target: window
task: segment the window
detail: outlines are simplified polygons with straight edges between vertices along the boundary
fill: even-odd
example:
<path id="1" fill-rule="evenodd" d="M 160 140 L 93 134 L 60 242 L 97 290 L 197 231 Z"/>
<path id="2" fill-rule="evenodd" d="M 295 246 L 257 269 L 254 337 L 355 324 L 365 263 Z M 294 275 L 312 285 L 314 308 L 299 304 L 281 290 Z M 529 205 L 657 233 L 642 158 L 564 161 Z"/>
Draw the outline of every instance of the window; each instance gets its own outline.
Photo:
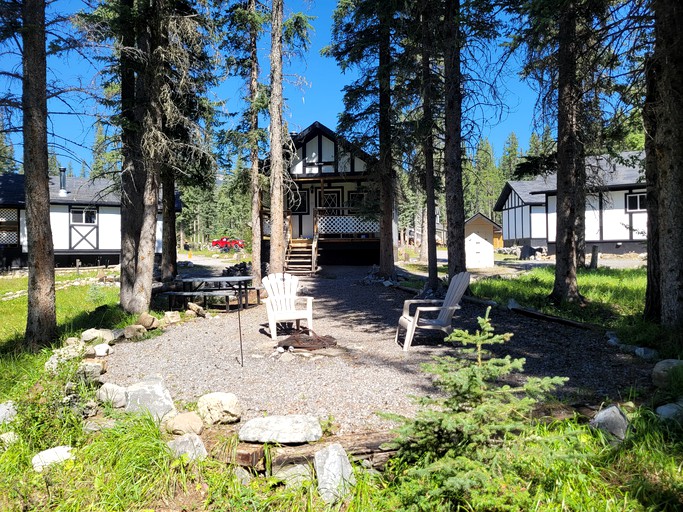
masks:
<path id="1" fill-rule="evenodd" d="M 15 246 L 19 245 L 19 217 L 18 210 L 14 209 L 4 209 L 0 208 L 0 246 Z"/>
<path id="2" fill-rule="evenodd" d="M 647 209 L 647 199 L 645 193 L 639 193 L 635 194 L 626 194 L 626 212 L 645 212 Z"/>
<path id="3" fill-rule="evenodd" d="M 92 209 L 80 208 L 73 208 L 71 211 L 71 224 L 93 224 L 93 225 L 97 223 L 97 214 L 96 210 Z"/>
<path id="4" fill-rule="evenodd" d="M 289 198 L 289 208 L 292 213 L 297 214 L 307 215 L 309 212 L 309 190 L 297 190 L 299 191 L 290 193 Z"/>

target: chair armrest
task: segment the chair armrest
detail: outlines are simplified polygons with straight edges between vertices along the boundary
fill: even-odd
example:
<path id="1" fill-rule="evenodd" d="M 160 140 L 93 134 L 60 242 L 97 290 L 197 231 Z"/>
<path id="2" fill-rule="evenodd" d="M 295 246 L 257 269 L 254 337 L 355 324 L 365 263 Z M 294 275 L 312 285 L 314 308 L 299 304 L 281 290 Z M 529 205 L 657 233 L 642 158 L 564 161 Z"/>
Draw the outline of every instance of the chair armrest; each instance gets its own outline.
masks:
<path id="1" fill-rule="evenodd" d="M 402 316 L 410 316 L 409 311 L 411 306 L 417 304 L 443 304 L 443 300 L 435 299 L 412 299 L 410 300 L 405 300 L 403 309 Z"/>

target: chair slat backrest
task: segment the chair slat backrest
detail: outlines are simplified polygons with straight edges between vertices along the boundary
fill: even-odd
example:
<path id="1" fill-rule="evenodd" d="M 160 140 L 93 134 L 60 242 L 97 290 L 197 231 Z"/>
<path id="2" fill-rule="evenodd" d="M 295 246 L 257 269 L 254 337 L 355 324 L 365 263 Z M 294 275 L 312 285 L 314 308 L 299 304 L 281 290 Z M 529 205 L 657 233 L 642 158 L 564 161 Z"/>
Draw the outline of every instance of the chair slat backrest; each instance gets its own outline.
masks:
<path id="1" fill-rule="evenodd" d="M 463 272 L 456 275 L 451 279 L 443 304 L 443 308 L 436 320 L 440 323 L 445 323 L 450 322 L 454 312 L 457 306 L 469 285 L 470 275 L 468 272 Z"/>
<path id="2" fill-rule="evenodd" d="M 298 289 L 299 281 L 299 277 L 286 273 L 276 273 L 267 275 L 262 281 L 263 285 L 267 293 L 271 304 L 274 310 L 279 311 L 290 311 L 295 309 L 295 297 Z"/>

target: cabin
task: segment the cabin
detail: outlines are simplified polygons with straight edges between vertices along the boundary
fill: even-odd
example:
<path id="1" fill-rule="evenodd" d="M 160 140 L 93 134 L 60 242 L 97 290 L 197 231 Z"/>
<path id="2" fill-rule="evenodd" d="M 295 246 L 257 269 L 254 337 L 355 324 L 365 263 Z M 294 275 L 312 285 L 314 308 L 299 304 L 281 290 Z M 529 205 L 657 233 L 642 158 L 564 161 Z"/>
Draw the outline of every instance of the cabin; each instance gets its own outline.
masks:
<path id="1" fill-rule="evenodd" d="M 481 213 L 477 213 L 465 221 L 465 236 L 466 268 L 489 268 L 494 266 L 494 249 L 502 244 L 502 227 Z"/>
<path id="2" fill-rule="evenodd" d="M 298 274 L 310 274 L 316 271 L 319 265 L 331 264 L 360 265 L 379 263 L 379 194 L 369 175 L 375 160 L 369 155 L 340 137 L 335 132 L 317 121 L 302 131 L 291 135 L 290 164 L 288 170 L 291 181 L 288 194 L 284 228 L 286 233 L 287 249 L 285 260 L 287 272 Z M 266 261 L 271 229 L 268 213 L 264 212 L 263 224 L 264 242 L 264 256 Z"/>
<path id="3" fill-rule="evenodd" d="M 111 265 L 119 263 L 121 244 L 120 197 L 118 186 L 112 180 L 68 177 L 62 168 L 59 176 L 51 176 L 49 185 L 50 199 L 50 218 L 56 266 L 74 266 L 78 260 L 85 265 Z M 24 174 L 0 174 L 0 261 L 3 269 L 27 266 L 28 246 L 26 222 L 25 179 Z M 157 218 L 156 241 L 156 252 L 161 253 L 162 228 L 161 215 Z"/>
<path id="4" fill-rule="evenodd" d="M 607 253 L 641 252 L 645 250 L 647 235 L 647 218 L 646 185 L 640 173 L 644 156 L 643 152 L 624 152 L 617 157 L 603 156 L 586 158 L 587 188 L 585 219 L 585 236 L 587 245 L 597 245 L 600 252 Z M 556 238 L 557 188 L 556 173 L 527 181 L 510 181 L 506 183 L 493 210 L 502 212 L 503 238 L 505 246 L 522 245 L 547 246 L 550 253 L 554 253 Z"/>

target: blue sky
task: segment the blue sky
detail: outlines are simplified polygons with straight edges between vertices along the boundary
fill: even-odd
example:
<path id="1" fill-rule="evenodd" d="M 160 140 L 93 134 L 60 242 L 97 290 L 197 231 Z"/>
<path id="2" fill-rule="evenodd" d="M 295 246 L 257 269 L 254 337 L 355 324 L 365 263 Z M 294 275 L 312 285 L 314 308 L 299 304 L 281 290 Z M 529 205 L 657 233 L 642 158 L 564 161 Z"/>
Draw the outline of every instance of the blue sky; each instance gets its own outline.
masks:
<path id="1" fill-rule="evenodd" d="M 305 0 L 285 1 L 285 6 L 286 14 L 299 10 L 316 17 L 312 22 L 315 31 L 311 34 L 311 44 L 304 61 L 294 59 L 285 70 L 288 82 L 285 86 L 287 110 L 284 116 L 290 131 L 299 131 L 317 120 L 335 130 L 338 115 L 343 109 L 341 89 L 354 77 L 343 75 L 332 58 L 322 58 L 319 51 L 330 42 L 331 18 L 336 2 L 332 0 L 309 1 Z M 508 73 L 507 90 L 504 100 L 510 112 L 494 126 L 481 126 L 481 135 L 488 138 L 492 144 L 497 158 L 501 155 L 505 140 L 512 130 L 516 133 L 522 149 L 526 149 L 532 126 L 535 95 L 528 86 L 515 78 L 516 70 L 512 69 Z M 79 159 L 90 161 L 90 149 L 92 145 L 94 116 L 97 108 L 93 102 L 85 102 L 73 106 L 74 111 L 84 112 L 84 115 L 66 114 L 52 116 L 51 129 L 69 140 L 62 149 L 57 150 L 61 164 L 66 166 L 70 159 L 77 174 L 81 166 Z M 96 69 L 73 54 L 68 58 L 50 62 L 53 74 L 68 83 L 80 82 L 89 84 L 94 78 Z M 224 84 L 215 92 L 216 98 L 226 100 L 231 111 L 240 104 L 242 82 L 235 79 Z M 261 43 L 260 56 L 265 82 L 267 77 L 269 35 Z M 58 0 L 55 8 L 78 9 L 76 2 Z M 65 112 L 64 105 L 53 101 L 49 110 Z M 301 78 L 305 79 L 306 85 L 296 87 L 292 82 Z M 21 159 L 21 147 L 16 144 L 16 157 Z"/>

